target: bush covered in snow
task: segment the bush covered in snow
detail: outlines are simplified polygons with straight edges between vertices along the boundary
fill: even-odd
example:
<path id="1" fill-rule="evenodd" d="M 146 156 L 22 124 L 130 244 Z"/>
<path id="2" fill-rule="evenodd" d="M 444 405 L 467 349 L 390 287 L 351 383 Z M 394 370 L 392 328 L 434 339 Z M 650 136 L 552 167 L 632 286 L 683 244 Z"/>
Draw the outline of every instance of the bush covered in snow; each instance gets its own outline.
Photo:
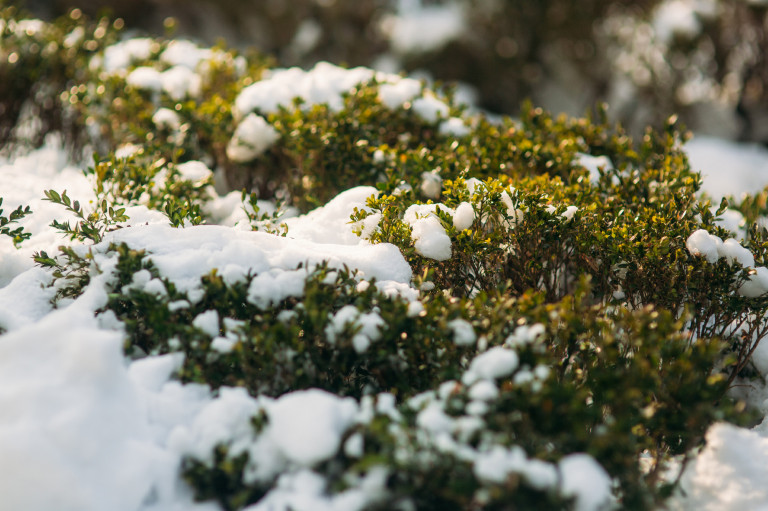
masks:
<path id="1" fill-rule="evenodd" d="M 14 251 L 33 245 L 36 265 L 0 291 L 0 302 L 9 304 L 19 282 L 33 282 L 43 311 L 39 316 L 0 312 L 0 346 L 19 343 L 23 320 L 80 321 L 103 338 L 121 338 L 125 358 L 168 432 L 162 443 L 179 458 L 169 465 L 198 499 L 224 509 L 598 509 L 612 505 L 644 510 L 662 502 L 675 489 L 671 461 L 683 464 L 714 421 L 748 422 L 753 416 L 725 392 L 739 379 L 761 378 L 749 359 L 768 330 L 768 239 L 764 225 L 765 194 L 714 207 L 697 195 L 701 177 L 689 167 L 674 121 L 635 142 L 598 109 L 592 119 L 556 118 L 527 104 L 520 120 L 491 121 L 456 104 L 451 93 L 396 75 L 321 63 L 308 70 L 271 68 L 267 58 L 176 40 L 121 37 L 114 22 L 84 20 L 78 12 L 55 24 L 16 19 L 5 9 L 1 50 L 9 76 L 29 76 L 30 89 L 0 99 L 33 120 L 43 108 L 52 119 L 70 119 L 72 124 L 43 124 L 35 134 L 61 129 L 74 151 L 85 145 L 100 152 L 82 172 L 94 191 L 80 198 L 62 189 L 46 189 L 43 200 L 60 209 L 51 226 L 70 240 L 56 252 L 50 248 L 50 233 L 34 222 L 36 211 L 6 200 L 11 215 L 0 213 L 0 238 Z M 33 74 L 48 65 L 18 68 L 19 52 L 35 45 L 63 70 L 54 77 Z M 146 509 L 166 504 L 172 493 L 159 477 L 138 498 Z M 170 395 L 196 405 L 192 420 L 159 410 Z M 17 127 L 14 135 L 23 140 L 30 132 Z"/>
<path id="2" fill-rule="evenodd" d="M 549 109 L 577 114 L 599 99 L 611 102 L 613 118 L 624 123 L 637 135 L 648 123 L 659 127 L 672 110 L 698 133 L 768 142 L 768 105 L 763 87 L 768 77 L 768 61 L 765 57 L 768 4 L 763 0 L 548 0 L 360 0 L 353 2 L 305 0 L 293 0 L 289 6 L 279 2 L 189 0 L 137 1 L 100 0 L 84 4 L 84 9 L 94 15 L 104 4 L 113 7 L 129 28 L 149 29 L 159 35 L 170 26 L 186 36 L 201 36 L 213 44 L 222 36 L 238 47 L 254 46 L 275 57 L 281 66 L 310 66 L 320 60 L 420 72 L 441 80 L 456 80 L 469 85 L 482 107 L 500 113 L 517 114 L 521 100 L 528 97 Z M 65 10 L 66 4 L 28 2 L 39 10 Z"/>

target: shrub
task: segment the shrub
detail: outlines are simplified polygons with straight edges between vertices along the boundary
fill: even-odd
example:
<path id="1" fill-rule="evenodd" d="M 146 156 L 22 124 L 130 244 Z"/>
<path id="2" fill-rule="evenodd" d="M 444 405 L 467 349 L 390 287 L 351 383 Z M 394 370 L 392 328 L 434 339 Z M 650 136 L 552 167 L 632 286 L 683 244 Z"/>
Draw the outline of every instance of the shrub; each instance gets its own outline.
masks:
<path id="1" fill-rule="evenodd" d="M 519 121 L 471 116 L 454 103 L 450 90 L 433 90 L 416 81 L 363 69 L 344 70 L 324 63 L 311 70 L 273 70 L 261 80 L 268 59 L 161 39 L 128 39 L 102 50 L 89 62 L 86 82 L 52 95 L 75 105 L 80 119 L 90 119 L 93 142 L 104 151 L 84 173 L 93 181 L 97 203 L 85 207 L 62 191 L 48 190 L 45 197 L 76 216 L 76 224 L 56 220 L 53 226 L 81 244 L 62 247 L 59 254 L 37 253 L 36 262 L 52 271 L 56 306 L 82 295 L 91 285 L 104 287 L 98 319 L 124 332 L 126 356 L 136 358 L 172 353 L 184 354 L 175 378 L 216 388 L 221 399 L 240 399 L 254 406 L 244 428 L 246 442 L 222 441 L 206 456 L 188 455 L 182 472 L 200 500 L 216 499 L 225 509 L 242 509 L 293 478 L 305 478 L 327 498 L 352 498 L 353 492 L 369 489 L 365 509 L 579 508 L 585 491 L 568 485 L 571 470 L 590 470 L 601 501 L 611 492 L 623 508 L 646 509 L 663 502 L 675 485 L 663 475 L 672 458 L 689 456 L 714 420 L 750 421 L 751 415 L 725 393 L 738 377 L 749 377 L 749 357 L 766 333 L 768 278 L 765 233 L 752 225 L 743 244 L 717 222 L 727 212 L 727 201 L 715 208 L 697 196 L 701 177 L 691 170 L 680 147 L 684 138 L 671 118 L 662 131 L 648 130 L 638 143 L 607 121 L 604 107 L 584 119 L 556 118 L 527 104 Z M 217 267 L 191 286 L 166 275 L 140 241 L 123 242 L 113 233 L 128 221 L 131 206 L 163 211 L 175 228 L 213 221 L 205 205 L 220 198 L 212 188 L 212 167 L 245 189 L 239 193 L 250 227 L 274 227 L 281 213 L 260 213 L 259 200 L 279 200 L 306 211 L 354 185 L 374 185 L 378 191 L 350 215 L 349 228 L 371 244 L 390 243 L 398 248 L 416 276 L 411 287 L 367 279 L 346 268 L 310 263 L 238 275 Z M 307 395 L 304 390 L 346 409 L 338 444 L 321 456 L 297 461 L 269 455 L 275 402 Z M 764 211 L 764 196 L 755 196 L 737 204 L 751 224 Z M 20 209 L 0 221 L 4 226 L 28 213 Z M 100 39 L 114 40 L 108 22 Z"/>
<path id="2" fill-rule="evenodd" d="M 11 238 L 15 246 L 19 246 L 22 242 L 30 237 L 31 233 L 25 231 L 23 227 L 17 227 L 13 230 L 9 225 L 17 222 L 26 216 L 32 213 L 29 206 L 24 207 L 19 206 L 6 217 L 2 215 L 3 211 L 4 210 L 0 209 L 0 234 L 7 236 Z M 4 199 L 0 198 L 0 207 Z"/>
<path id="3" fill-rule="evenodd" d="M 82 119 L 77 117 L 70 107 L 70 91 L 77 91 L 90 77 L 88 70 L 89 59 L 100 50 L 115 41 L 122 21 L 112 22 L 105 17 L 93 22 L 76 9 L 53 23 L 45 23 L 39 20 L 26 18 L 15 6 L 4 6 L 0 11 L 0 37 L 2 41 L 0 76 L 2 83 L 0 87 L 0 109 L 2 113 L 0 124 L 0 141 L 6 149 L 18 143 L 34 147 L 39 146 L 47 133 L 57 130 L 67 134 L 71 146 L 79 148 L 85 127 Z"/>

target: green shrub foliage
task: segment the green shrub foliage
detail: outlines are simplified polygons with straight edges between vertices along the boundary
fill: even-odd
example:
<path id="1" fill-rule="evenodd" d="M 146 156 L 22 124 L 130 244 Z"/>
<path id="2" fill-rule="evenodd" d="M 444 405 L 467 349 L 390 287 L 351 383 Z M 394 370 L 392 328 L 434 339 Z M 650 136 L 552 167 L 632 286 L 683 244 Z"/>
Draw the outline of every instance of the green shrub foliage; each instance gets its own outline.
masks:
<path id="1" fill-rule="evenodd" d="M 218 48 L 195 96 L 147 91 L 126 82 L 126 74 L 110 73 L 86 57 L 104 58 L 104 45 L 120 39 L 116 23 L 87 21 L 75 12 L 59 22 L 21 31 L 13 9 L 5 9 L 2 52 L 18 51 L 19 63 L 2 69 L 27 81 L 24 90 L 0 93 L 4 109 L 43 108 L 56 129 L 103 152 L 85 172 L 93 181 L 98 202 L 87 210 L 64 192 L 49 190 L 45 197 L 78 216 L 77 224 L 53 223 L 71 239 L 85 242 L 52 255 L 41 252 L 34 259 L 53 273 L 57 304 L 80 295 L 93 279 L 108 271 L 108 299 L 98 315 L 118 320 L 125 331 L 125 355 L 135 358 L 177 352 L 185 356 L 176 378 L 217 388 L 242 387 L 254 396 L 277 397 L 294 390 L 320 388 L 373 406 L 372 418 L 344 434 L 362 436 L 364 448 L 355 456 L 343 451 L 318 466 L 330 493 L 342 491 L 353 478 L 386 467 L 386 491 L 371 509 L 396 509 L 410 502 L 417 509 L 571 509 L 574 500 L 524 474 L 497 479 L 483 477 L 461 453 L 464 448 L 522 448 L 525 457 L 551 465 L 574 453 L 590 453 L 615 480 L 615 498 L 626 509 L 647 509 L 665 500 L 675 482 L 664 474 L 672 458 L 689 456 L 714 420 L 748 422 L 752 416 L 725 394 L 736 379 L 749 375 L 749 356 L 766 332 L 767 297 L 746 297 L 739 291 L 756 270 L 723 257 L 712 263 L 685 245 L 700 228 L 725 240 L 734 236 L 716 223 L 729 203 L 715 207 L 697 195 L 701 176 L 689 167 L 675 121 L 636 140 L 607 122 L 603 106 L 584 119 L 559 118 L 526 104 L 519 120 L 490 121 L 453 103 L 450 90 L 420 91 L 447 106 L 435 120 L 423 117 L 410 103 L 391 109 L 380 100 L 381 83 L 375 78 L 343 93 L 341 106 L 294 104 L 261 114 L 276 133 L 274 143 L 249 161 L 231 161 L 226 150 L 240 120 L 232 104 L 243 89 L 259 80 L 270 61 Z M 192 297 L 158 272 L 149 252 L 104 240 L 104 235 L 127 222 L 126 207 L 140 204 L 165 213 L 174 227 L 210 222 L 205 206 L 215 196 L 210 175 L 190 180 L 183 164 L 200 162 L 220 172 L 241 195 L 254 229 L 275 224 L 281 213 L 260 214 L 256 200 L 276 200 L 305 212 L 355 185 L 374 185 L 379 191 L 350 217 L 349 229 L 372 243 L 396 244 L 414 271 L 414 297 L 394 295 L 348 270 L 321 265 L 296 267 L 304 282 L 303 292 L 273 304 L 249 300 L 249 287 L 258 274 L 232 283 L 214 271 L 201 279 L 202 294 Z M 200 500 L 216 500 L 227 509 L 241 509 L 264 495 L 277 481 L 245 478 L 249 455 L 220 444 L 210 460 L 186 459 L 182 472 Z M 492 380 L 497 394 L 483 401 L 472 396 L 472 361 L 498 346 L 515 354 L 518 363 Z M 768 241 L 757 223 L 766 208 L 765 192 L 735 204 L 750 226 L 742 245 L 764 266 Z M 457 423 L 479 424 L 452 434 L 453 450 L 436 445 L 418 417 L 431 402 Z M 168 69 L 159 56 L 172 42 L 156 38 L 128 68 Z M 20 243 L 26 233 L 4 226 L 31 212 L 19 209 L 3 219 L 3 233 Z M 216 311 L 218 336 L 195 326 L 195 317 Z M 148 292 L 133 282 L 158 278 L 165 292 Z M 179 123 L 162 127 L 155 116 L 162 109 L 172 112 Z M 265 416 L 253 419 L 254 435 L 264 428 Z M 442 129 L 449 117 L 462 126 L 456 131 Z M 13 130 L 8 126 L 0 135 L 7 141 Z M 391 407 L 372 405 L 394 399 Z M 57 44 L 67 35 L 72 46 Z M 136 145 L 126 157 L 124 144 Z"/>

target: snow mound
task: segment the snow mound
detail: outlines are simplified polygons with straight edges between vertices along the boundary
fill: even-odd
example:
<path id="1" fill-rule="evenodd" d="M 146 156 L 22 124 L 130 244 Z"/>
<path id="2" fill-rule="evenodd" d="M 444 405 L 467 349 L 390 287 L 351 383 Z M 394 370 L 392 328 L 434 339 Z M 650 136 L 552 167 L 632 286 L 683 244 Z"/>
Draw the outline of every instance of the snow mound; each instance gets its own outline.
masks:
<path id="1" fill-rule="evenodd" d="M 153 444 L 141 401 L 129 378 L 122 353 L 122 337 L 119 333 L 100 330 L 88 319 L 62 310 L 31 326 L 4 335 L 0 344 L 0 405 L 4 411 L 0 419 L 0 458 L 5 476 L 0 478 L 3 506 L 9 509 L 103 510 L 136 511 L 150 491 L 159 469 L 165 462 L 163 451 Z"/>
<path id="2" fill-rule="evenodd" d="M 768 439 L 758 431 L 741 428 L 728 424 L 720 423 L 711 427 L 706 436 L 706 447 L 691 463 L 685 470 L 678 493 L 671 503 L 670 509 L 701 510 L 740 509 L 764 509 L 768 498 L 768 487 L 764 484 L 768 477 L 768 466 L 765 462 L 768 457 Z"/>
<path id="3" fill-rule="evenodd" d="M 321 244 L 303 240 L 286 238 L 265 233 L 237 231 L 223 226 L 197 226 L 179 229 L 163 225 L 142 225 L 122 229 L 108 234 L 103 244 L 124 242 L 133 248 L 146 250 L 162 276 L 174 282 L 180 290 L 186 291 L 197 288 L 201 277 L 215 268 L 235 281 L 244 279 L 249 272 L 253 275 L 274 269 L 293 270 L 301 264 L 315 266 L 325 261 L 332 267 L 340 269 L 345 266 L 360 270 L 364 276 L 382 281 L 411 282 L 411 269 L 398 249 L 392 244 L 362 245 L 355 246 L 331 244 Z"/>

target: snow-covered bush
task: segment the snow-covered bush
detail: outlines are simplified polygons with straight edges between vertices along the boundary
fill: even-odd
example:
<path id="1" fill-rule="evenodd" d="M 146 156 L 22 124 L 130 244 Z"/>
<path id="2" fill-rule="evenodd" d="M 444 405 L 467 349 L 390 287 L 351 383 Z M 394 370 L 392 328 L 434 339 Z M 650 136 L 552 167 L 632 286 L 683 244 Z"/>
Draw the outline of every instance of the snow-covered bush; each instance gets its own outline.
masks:
<path id="1" fill-rule="evenodd" d="M 753 416 L 725 392 L 740 378 L 759 377 L 748 360 L 768 331 L 768 238 L 757 222 L 765 212 L 764 194 L 736 203 L 751 226 L 738 237 L 723 226 L 728 201 L 715 208 L 697 195 L 701 177 L 690 169 L 673 121 L 635 142 L 619 127 L 609 126 L 603 108 L 587 119 L 556 118 L 527 104 L 519 121 L 467 114 L 446 92 L 400 76 L 321 63 L 310 69 L 270 69 L 267 59 L 177 40 L 128 38 L 105 47 L 93 44 L 85 75 L 70 75 L 63 89 L 50 91 L 51 104 L 80 122 L 87 142 L 104 153 L 82 172 L 94 189 L 89 198 L 46 189 L 45 200 L 61 208 L 51 226 L 70 239 L 57 253 L 36 251 L 35 287 L 54 319 L 77 313 L 122 342 L 126 361 L 162 365 L 182 389 L 214 396 L 162 440 L 182 461 L 175 468 L 199 501 L 212 501 L 224 509 L 599 509 L 612 505 L 643 510 L 664 502 L 676 484 L 666 469 L 701 444 L 714 421 L 748 422 Z M 12 214 L 0 217 L 2 241 L 23 246 L 37 241 L 25 229 L 37 213 L 12 203 Z M 19 319 L 0 313 L 0 345 L 19 328 Z M 99 40 L 117 41 L 109 22 L 100 22 Z M 155 486 L 145 500 L 166 498 Z M 31 35 L 54 30 L 41 21 Z"/>
<path id="2" fill-rule="evenodd" d="M 523 98 L 530 98 L 549 109 L 579 114 L 598 99 L 612 103 L 611 117 L 624 123 L 633 134 L 639 134 L 648 123 L 659 127 L 673 109 L 689 127 L 716 135 L 765 142 L 768 110 L 762 85 L 768 77 L 768 62 L 765 58 L 767 4 L 761 0 L 648 0 L 632 2 L 621 0 L 493 0 L 360 0 L 352 3 L 309 0 L 293 0 L 290 9 L 278 4 L 237 0 L 219 4 L 204 0 L 192 0 L 184 3 L 118 2 L 105 0 L 82 8 L 96 15 L 96 5 L 111 4 L 129 28 L 150 29 L 162 34 L 165 16 L 177 16 L 172 20 L 166 19 L 165 28 L 177 29 L 186 36 L 201 36 L 213 44 L 222 36 L 239 48 L 254 45 L 284 66 L 310 67 L 319 61 L 345 62 L 352 66 L 373 65 L 379 69 L 425 72 L 437 80 L 455 80 L 469 85 L 482 108 L 515 115 Z M 155 75 L 141 72 L 133 78 L 152 79 Z M 170 73 L 166 78 L 181 77 L 180 73 Z"/>

